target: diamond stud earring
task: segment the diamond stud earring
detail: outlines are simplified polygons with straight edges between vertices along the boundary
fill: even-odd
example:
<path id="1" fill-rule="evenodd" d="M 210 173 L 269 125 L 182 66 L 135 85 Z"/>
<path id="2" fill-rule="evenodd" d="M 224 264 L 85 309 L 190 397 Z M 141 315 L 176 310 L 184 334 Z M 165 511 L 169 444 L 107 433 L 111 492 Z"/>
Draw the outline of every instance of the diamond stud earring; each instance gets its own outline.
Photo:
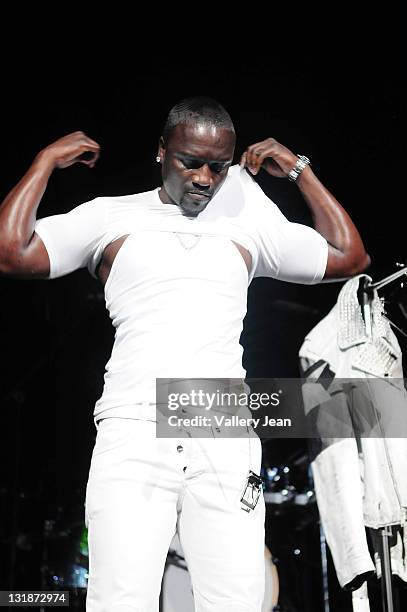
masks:
<path id="1" fill-rule="evenodd" d="M 156 160 L 159 164 L 161 161 L 161 157 L 157 155 L 156 158 Z"/>

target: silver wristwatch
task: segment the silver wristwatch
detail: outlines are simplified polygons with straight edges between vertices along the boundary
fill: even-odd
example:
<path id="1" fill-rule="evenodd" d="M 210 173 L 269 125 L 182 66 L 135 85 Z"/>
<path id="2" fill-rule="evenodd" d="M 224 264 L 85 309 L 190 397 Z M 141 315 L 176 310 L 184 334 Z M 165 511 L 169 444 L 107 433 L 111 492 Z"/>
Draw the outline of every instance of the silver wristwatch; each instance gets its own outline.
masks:
<path id="1" fill-rule="evenodd" d="M 287 176 L 290 181 L 295 182 L 306 166 L 310 164 L 310 159 L 307 157 L 303 155 L 297 155 L 298 159 L 293 169 L 291 169 Z"/>

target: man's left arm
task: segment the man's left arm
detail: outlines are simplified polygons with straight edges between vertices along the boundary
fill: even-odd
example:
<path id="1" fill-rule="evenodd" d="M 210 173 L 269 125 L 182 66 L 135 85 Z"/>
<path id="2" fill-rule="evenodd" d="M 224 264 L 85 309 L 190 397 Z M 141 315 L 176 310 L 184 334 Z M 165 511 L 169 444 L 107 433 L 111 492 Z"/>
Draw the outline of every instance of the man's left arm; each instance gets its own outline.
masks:
<path id="1" fill-rule="evenodd" d="M 357 275 L 366 269 L 370 263 L 370 258 L 365 249 L 360 235 L 351 218 L 334 196 L 328 191 L 315 175 L 310 166 L 306 165 L 295 181 L 311 212 L 314 228 L 328 241 L 328 259 L 324 278 L 329 279 L 349 277 Z M 252 174 L 256 175 L 261 167 L 274 177 L 287 178 L 290 171 L 295 168 L 299 158 L 288 149 L 271 137 L 263 141 L 250 146 L 243 154 L 240 163 L 242 167 L 246 166 Z"/>

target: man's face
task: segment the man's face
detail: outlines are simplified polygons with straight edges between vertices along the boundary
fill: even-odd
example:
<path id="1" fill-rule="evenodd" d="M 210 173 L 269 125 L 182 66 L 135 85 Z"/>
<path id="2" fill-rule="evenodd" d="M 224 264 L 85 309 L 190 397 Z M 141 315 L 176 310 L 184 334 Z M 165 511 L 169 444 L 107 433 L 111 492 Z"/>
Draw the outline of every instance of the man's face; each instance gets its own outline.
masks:
<path id="1" fill-rule="evenodd" d="M 204 210 L 207 205 L 226 179 L 227 173 L 233 159 L 235 136 L 231 130 L 204 123 L 195 124 L 179 124 L 172 130 L 169 140 L 165 144 L 161 139 L 159 152 L 162 162 L 162 172 L 163 186 L 160 191 L 160 198 L 165 203 L 179 205 L 185 215 L 190 217 L 194 217 Z"/>

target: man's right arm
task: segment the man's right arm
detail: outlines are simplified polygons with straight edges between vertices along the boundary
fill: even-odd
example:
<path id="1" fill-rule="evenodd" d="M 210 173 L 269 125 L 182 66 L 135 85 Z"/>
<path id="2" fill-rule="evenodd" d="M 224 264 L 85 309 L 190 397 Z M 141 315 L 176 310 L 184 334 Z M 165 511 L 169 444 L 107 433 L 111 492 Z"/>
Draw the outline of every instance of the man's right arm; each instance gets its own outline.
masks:
<path id="1" fill-rule="evenodd" d="M 50 271 L 50 263 L 47 251 L 43 242 L 34 230 L 36 222 L 37 211 L 51 175 L 55 168 L 65 168 L 80 162 L 93 168 L 99 156 L 100 147 L 97 143 L 89 138 L 82 132 L 75 132 L 64 137 L 51 144 L 40 152 L 27 172 L 19 182 L 6 197 L 0 206 L 0 274 L 23 278 L 48 278 Z M 81 157 L 86 154 L 87 159 Z"/>

